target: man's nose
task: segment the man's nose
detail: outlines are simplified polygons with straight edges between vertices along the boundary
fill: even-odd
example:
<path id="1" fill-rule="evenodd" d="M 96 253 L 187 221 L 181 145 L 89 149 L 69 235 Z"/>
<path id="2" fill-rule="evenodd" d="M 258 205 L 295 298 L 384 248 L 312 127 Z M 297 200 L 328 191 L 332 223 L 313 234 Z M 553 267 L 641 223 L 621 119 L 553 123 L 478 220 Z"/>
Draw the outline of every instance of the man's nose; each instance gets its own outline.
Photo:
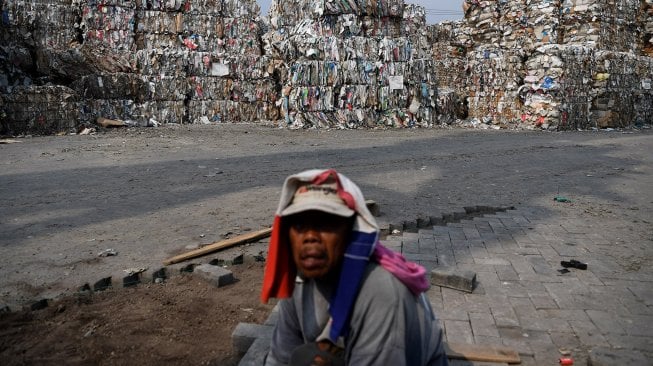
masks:
<path id="1" fill-rule="evenodd" d="M 320 231 L 318 227 L 314 225 L 307 225 L 305 229 L 302 233 L 304 243 L 310 243 L 319 242 L 320 238 Z"/>

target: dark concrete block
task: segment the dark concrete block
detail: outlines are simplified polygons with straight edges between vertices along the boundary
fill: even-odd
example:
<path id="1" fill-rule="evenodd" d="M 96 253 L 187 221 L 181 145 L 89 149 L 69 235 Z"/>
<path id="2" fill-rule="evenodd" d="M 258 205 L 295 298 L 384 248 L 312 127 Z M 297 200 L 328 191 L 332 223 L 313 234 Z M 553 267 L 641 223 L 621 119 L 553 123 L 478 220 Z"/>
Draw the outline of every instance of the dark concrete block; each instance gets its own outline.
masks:
<path id="1" fill-rule="evenodd" d="M 262 325 L 250 323 L 239 323 L 232 333 L 232 342 L 234 350 L 239 354 L 246 354 L 257 338 L 262 338 L 267 340 L 268 346 L 275 326 L 271 325 Z"/>
<path id="2" fill-rule="evenodd" d="M 35 302 L 30 305 L 30 309 L 33 311 L 41 310 L 47 308 L 48 306 L 48 300 L 46 299 L 42 299 Z"/>
<path id="3" fill-rule="evenodd" d="M 112 287 L 112 279 L 111 277 L 107 277 L 102 279 L 101 279 L 94 284 L 93 286 L 93 290 L 96 291 L 103 291 L 111 287 Z"/>
<path id="4" fill-rule="evenodd" d="M 441 226 L 445 225 L 445 222 L 442 216 L 441 215 L 439 216 L 430 216 L 430 219 L 429 217 L 432 226 Z"/>
<path id="5" fill-rule="evenodd" d="M 418 217 L 416 223 L 418 228 L 426 228 L 432 226 L 430 217 Z"/>
<path id="6" fill-rule="evenodd" d="M 225 286 L 234 282 L 233 272 L 221 267 L 208 264 L 204 264 L 195 267 L 193 273 L 205 279 L 217 287 Z"/>
<path id="7" fill-rule="evenodd" d="M 431 271 L 431 284 L 435 285 L 459 290 L 471 293 L 476 285 L 476 273 L 467 270 L 465 271 L 459 270 L 454 267 L 437 267 Z"/>
<path id="8" fill-rule="evenodd" d="M 155 283 L 159 283 L 163 282 L 167 279 L 167 275 L 166 268 L 161 268 L 158 270 L 153 272 L 152 275 L 152 282 Z"/>
<path id="9" fill-rule="evenodd" d="M 250 347 L 248 351 L 240 361 L 238 365 L 241 366 L 259 366 L 265 363 L 264 361 L 269 351 L 270 343 L 270 339 L 262 338 L 257 338 Z"/>
<path id="10" fill-rule="evenodd" d="M 140 272 L 138 273 L 134 273 L 123 277 L 123 287 L 127 288 L 128 287 L 132 287 L 137 285 L 141 283 L 140 274 L 141 276 Z"/>
<path id="11" fill-rule="evenodd" d="M 403 226 L 403 230 L 406 232 L 416 233 L 418 229 L 416 220 L 411 220 L 407 221 L 404 221 Z"/>
<path id="12" fill-rule="evenodd" d="M 365 202 L 366 206 L 370 212 L 374 217 L 376 217 L 380 216 L 380 207 L 375 201 L 371 200 L 366 200 Z"/>

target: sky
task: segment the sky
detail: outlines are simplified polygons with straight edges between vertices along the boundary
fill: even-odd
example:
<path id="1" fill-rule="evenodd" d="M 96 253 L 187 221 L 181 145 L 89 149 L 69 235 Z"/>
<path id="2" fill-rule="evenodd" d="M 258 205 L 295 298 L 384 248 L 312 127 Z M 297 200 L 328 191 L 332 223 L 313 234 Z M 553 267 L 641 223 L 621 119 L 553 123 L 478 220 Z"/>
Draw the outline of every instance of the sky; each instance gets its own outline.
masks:
<path id="1" fill-rule="evenodd" d="M 426 10 L 427 24 L 433 24 L 448 20 L 458 20 L 463 18 L 462 6 L 463 0 L 458 0 L 454 1 L 448 0 L 405 0 L 405 3 L 415 4 L 423 6 Z M 270 6 L 271 0 L 257 0 L 261 8 L 262 15 L 266 15 Z"/>

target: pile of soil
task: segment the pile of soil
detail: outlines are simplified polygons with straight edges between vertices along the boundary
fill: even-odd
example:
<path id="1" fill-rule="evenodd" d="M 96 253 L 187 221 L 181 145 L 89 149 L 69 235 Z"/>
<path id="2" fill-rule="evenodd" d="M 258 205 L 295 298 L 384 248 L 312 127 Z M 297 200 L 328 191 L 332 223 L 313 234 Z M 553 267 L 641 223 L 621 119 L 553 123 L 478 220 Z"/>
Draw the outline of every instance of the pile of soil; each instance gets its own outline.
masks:
<path id="1" fill-rule="evenodd" d="M 3 365 L 137 365 L 141 366 L 166 364 L 185 365 L 236 365 L 242 355 L 236 354 L 232 348 L 231 333 L 239 322 L 263 323 L 271 312 L 273 305 L 262 305 L 259 300 L 264 264 L 256 262 L 229 267 L 237 281 L 229 286 L 217 288 L 193 274 L 182 274 L 174 276 L 162 284 L 143 284 L 132 288 L 107 290 L 102 292 L 78 294 L 51 302 L 45 309 L 34 311 L 27 310 L 1 314 L 0 319 L 0 357 Z"/>

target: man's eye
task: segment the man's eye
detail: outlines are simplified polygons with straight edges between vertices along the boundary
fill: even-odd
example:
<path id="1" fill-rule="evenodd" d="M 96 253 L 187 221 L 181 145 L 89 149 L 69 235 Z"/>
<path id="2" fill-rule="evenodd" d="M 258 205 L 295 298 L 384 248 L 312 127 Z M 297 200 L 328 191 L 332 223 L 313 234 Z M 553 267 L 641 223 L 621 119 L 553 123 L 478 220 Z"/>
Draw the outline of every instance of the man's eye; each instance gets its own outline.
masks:
<path id="1" fill-rule="evenodd" d="M 295 222 L 291 224 L 291 227 L 295 230 L 299 231 L 303 231 L 307 229 L 308 227 L 309 226 L 304 223 L 299 222 Z"/>

